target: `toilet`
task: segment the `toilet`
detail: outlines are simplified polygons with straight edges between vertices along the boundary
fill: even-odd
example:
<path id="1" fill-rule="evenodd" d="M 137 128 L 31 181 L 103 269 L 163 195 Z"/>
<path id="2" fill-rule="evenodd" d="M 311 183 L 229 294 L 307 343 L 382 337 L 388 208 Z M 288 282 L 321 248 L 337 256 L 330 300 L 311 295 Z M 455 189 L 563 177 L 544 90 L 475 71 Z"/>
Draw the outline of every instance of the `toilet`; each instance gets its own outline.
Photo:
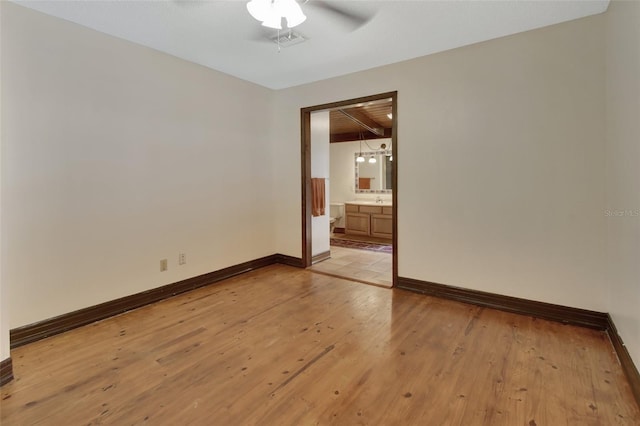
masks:
<path id="1" fill-rule="evenodd" d="M 330 203 L 330 232 L 333 233 L 336 223 L 340 221 L 344 216 L 345 203 Z"/>

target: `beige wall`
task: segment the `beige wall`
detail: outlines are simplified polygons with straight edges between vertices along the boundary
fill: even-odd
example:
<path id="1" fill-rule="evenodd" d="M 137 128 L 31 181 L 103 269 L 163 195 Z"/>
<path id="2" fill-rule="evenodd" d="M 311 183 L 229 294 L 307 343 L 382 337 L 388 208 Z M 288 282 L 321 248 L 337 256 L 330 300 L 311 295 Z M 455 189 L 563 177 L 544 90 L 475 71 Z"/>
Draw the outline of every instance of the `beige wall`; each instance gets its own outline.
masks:
<path id="1" fill-rule="evenodd" d="M 272 91 L 197 65 L 3 1 L 2 10 L 2 236 L 5 246 L 2 258 L 2 280 L 9 303 L 9 324 L 12 328 L 275 253 L 271 184 L 269 113 Z M 167 257 L 170 270 L 159 273 L 159 260 Z M 178 253 L 187 253 L 187 265 L 177 266 Z"/>
<path id="2" fill-rule="evenodd" d="M 640 151 L 640 1 L 613 1 L 606 15 L 606 43 L 607 127 L 606 171 L 607 194 L 605 214 L 607 229 L 607 285 L 610 292 L 609 310 L 621 336 L 636 364 L 640 365 L 640 269 Z"/>
<path id="3" fill-rule="evenodd" d="M 602 16 L 595 16 L 388 66 L 277 92 L 275 104 L 278 119 L 274 130 L 279 136 L 273 155 L 278 182 L 277 251 L 296 256 L 300 256 L 299 171 L 299 108 L 398 89 L 398 167 L 399 275 L 407 277 L 599 311 L 608 310 L 604 280 L 604 218 L 601 210 L 604 202 L 604 32 Z"/>

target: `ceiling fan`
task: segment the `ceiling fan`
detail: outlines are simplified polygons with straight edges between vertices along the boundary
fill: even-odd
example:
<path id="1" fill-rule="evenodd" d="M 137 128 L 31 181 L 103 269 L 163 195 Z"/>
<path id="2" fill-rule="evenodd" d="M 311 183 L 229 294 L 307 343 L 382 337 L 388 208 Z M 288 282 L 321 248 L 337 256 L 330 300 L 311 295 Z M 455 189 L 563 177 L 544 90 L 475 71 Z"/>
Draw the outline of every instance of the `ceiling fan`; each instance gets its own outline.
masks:
<path id="1" fill-rule="evenodd" d="M 261 22 L 264 27 L 281 30 L 283 20 L 286 21 L 286 26 L 290 29 L 304 22 L 306 17 L 301 6 L 314 8 L 328 15 L 334 21 L 344 26 L 352 31 L 367 23 L 373 16 L 369 14 L 354 12 L 338 5 L 341 2 L 335 1 L 309 0 L 300 1 L 292 0 L 250 0 L 247 4 L 247 9 L 251 15 L 257 20 Z"/>

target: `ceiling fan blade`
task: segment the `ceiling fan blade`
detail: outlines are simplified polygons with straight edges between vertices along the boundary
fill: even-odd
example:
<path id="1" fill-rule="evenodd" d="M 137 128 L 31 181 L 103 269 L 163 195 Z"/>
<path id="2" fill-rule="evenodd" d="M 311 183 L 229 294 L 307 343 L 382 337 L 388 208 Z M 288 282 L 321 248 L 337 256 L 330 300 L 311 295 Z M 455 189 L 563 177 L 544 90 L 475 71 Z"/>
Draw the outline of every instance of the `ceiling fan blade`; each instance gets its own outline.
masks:
<path id="1" fill-rule="evenodd" d="M 343 7 L 339 6 L 337 1 L 332 2 L 319 0 L 309 0 L 305 3 L 305 6 L 311 6 L 328 13 L 340 24 L 346 27 L 348 30 L 353 31 L 364 25 L 373 18 L 374 14 L 359 12 L 355 12 L 348 10 Z"/>

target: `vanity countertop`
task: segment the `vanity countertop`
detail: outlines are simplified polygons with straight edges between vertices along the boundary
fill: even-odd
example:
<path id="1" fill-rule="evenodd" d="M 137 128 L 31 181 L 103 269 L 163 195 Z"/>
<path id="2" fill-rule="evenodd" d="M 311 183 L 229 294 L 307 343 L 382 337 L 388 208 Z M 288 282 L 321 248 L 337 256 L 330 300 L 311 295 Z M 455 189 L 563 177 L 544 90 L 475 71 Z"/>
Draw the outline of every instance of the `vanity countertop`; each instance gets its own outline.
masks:
<path id="1" fill-rule="evenodd" d="M 389 207 L 393 205 L 392 201 L 387 201 L 377 202 L 374 200 L 355 200 L 353 201 L 348 201 L 344 203 L 346 204 L 363 205 L 378 206 L 382 206 Z"/>

